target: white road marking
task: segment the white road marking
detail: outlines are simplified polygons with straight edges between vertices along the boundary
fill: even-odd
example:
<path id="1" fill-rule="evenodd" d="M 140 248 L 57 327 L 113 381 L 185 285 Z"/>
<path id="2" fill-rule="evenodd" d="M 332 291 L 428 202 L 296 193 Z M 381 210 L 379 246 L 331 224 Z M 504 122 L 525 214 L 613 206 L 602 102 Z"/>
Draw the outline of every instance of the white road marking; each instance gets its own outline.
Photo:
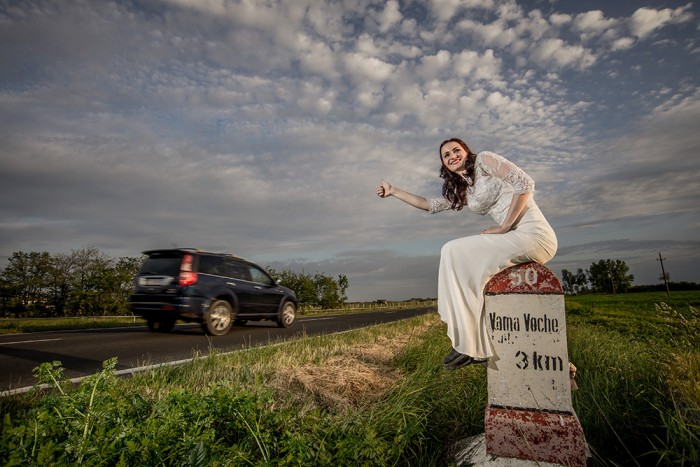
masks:
<path id="1" fill-rule="evenodd" d="M 39 342 L 44 342 L 55 341 L 64 340 L 61 338 L 54 338 L 52 339 L 31 340 L 22 341 L 6 342 L 0 342 L 0 345 L 10 345 L 21 344 Z"/>

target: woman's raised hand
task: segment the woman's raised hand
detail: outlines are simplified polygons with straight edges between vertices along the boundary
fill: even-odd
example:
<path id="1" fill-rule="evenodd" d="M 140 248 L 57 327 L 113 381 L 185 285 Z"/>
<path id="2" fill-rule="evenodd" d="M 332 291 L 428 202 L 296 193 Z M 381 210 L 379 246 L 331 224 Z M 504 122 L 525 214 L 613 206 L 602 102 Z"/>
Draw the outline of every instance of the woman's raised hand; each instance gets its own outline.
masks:
<path id="1" fill-rule="evenodd" d="M 383 198 L 387 197 L 391 195 L 392 185 L 387 182 L 383 179 L 381 179 L 380 184 L 376 187 L 376 192 L 379 197 Z"/>

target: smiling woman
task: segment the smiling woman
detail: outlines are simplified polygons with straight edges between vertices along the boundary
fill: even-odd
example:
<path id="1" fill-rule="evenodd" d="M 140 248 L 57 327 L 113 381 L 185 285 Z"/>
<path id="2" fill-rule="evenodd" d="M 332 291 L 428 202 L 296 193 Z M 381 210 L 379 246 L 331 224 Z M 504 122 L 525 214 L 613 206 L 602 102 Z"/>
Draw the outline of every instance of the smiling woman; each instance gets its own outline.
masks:
<path id="1" fill-rule="evenodd" d="M 533 199 L 534 181 L 521 169 L 500 155 L 487 151 L 475 154 L 463 140 L 452 138 L 441 143 L 439 150 L 441 162 L 440 177 L 444 179 L 441 198 L 428 199 L 402 190 L 382 179 L 376 191 L 381 198 L 393 196 L 414 207 L 434 213 L 450 209 L 458 211 L 465 206 L 480 215 L 490 215 L 498 224 L 484 230 L 478 235 L 461 238 L 449 242 L 442 247 L 438 283 L 438 310 L 442 319 L 446 322 L 453 349 L 443 360 L 444 369 L 452 370 L 475 363 L 487 363 L 498 359 L 488 336 L 485 325 L 483 289 L 489 279 L 499 272 L 516 264 L 532 261 L 545 263 L 553 257 L 557 248 L 556 236 Z"/>

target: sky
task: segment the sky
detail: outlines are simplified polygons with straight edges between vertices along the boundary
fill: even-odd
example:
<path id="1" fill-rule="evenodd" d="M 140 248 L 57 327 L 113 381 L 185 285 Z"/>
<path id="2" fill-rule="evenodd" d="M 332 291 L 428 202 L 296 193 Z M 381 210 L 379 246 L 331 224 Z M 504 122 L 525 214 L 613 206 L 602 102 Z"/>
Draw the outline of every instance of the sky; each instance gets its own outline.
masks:
<path id="1" fill-rule="evenodd" d="M 464 138 L 475 152 L 494 151 L 513 161 L 536 180 L 536 200 L 557 233 L 560 249 L 548 266 L 555 272 L 585 270 L 600 259 L 623 259 L 639 284 L 659 283 L 661 254 L 671 280 L 700 282 L 700 21 L 698 1 L 452 0 L 293 0 L 0 1 L 0 268 L 15 251 L 62 253 L 92 246 L 113 257 L 138 256 L 146 249 L 186 247 L 233 253 L 274 269 L 348 276 L 350 301 L 436 297 L 440 247 L 449 240 L 477 233 L 494 222 L 467 210 L 430 215 L 391 198 L 379 199 L 374 191 L 381 178 L 412 193 L 436 197 L 440 192 L 438 144 L 449 137 Z"/>

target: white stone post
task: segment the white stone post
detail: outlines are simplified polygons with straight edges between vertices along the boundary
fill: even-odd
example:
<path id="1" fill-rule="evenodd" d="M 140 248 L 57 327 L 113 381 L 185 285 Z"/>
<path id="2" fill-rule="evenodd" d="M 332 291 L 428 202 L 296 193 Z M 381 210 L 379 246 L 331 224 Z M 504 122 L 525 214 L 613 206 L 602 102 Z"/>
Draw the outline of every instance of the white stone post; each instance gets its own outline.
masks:
<path id="1" fill-rule="evenodd" d="M 498 358 L 492 361 L 487 371 L 488 383 L 488 404 L 485 417 L 486 451 L 488 455 L 571 466 L 586 466 L 586 442 L 581 425 L 572 408 L 563 292 L 559 281 L 549 269 L 537 263 L 525 263 L 505 270 L 492 278 L 485 290 L 485 317 L 488 330 Z"/>

